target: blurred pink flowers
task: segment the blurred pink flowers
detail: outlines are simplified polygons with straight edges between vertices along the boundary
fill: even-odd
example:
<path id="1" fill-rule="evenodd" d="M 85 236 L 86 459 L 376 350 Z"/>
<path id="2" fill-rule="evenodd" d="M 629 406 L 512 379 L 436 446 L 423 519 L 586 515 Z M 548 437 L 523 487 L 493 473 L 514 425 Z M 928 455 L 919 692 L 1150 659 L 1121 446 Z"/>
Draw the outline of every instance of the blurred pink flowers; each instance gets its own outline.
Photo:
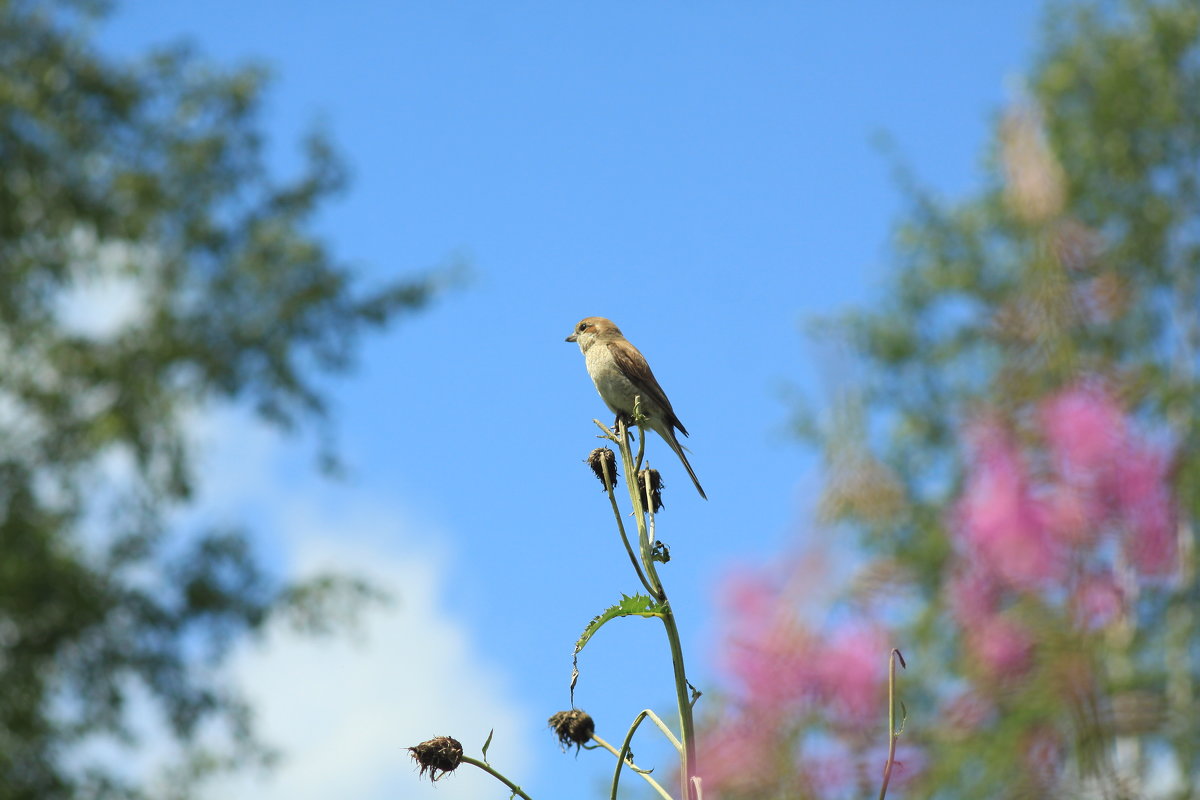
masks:
<path id="1" fill-rule="evenodd" d="M 860 624 L 838 629 L 827 643 L 817 649 L 814 694 L 838 724 L 858 731 L 876 724 L 886 708 L 886 658 L 891 649 L 887 635 L 880 627 Z"/>
<path id="2" fill-rule="evenodd" d="M 698 757 L 706 796 L 719 796 L 723 794 L 752 794 L 762 790 L 774 781 L 777 767 L 784 766 L 776 763 L 780 746 L 778 731 L 772 726 L 757 723 L 753 718 L 722 719 L 720 723 L 703 731 L 698 743 Z"/>
<path id="3" fill-rule="evenodd" d="M 1142 576 L 1167 577 L 1175 567 L 1176 551 L 1175 509 L 1170 492 L 1167 457 L 1147 446 L 1132 446 L 1121 458 L 1117 473 L 1117 497 L 1126 527 L 1124 545 L 1125 554 Z"/>
<path id="4" fill-rule="evenodd" d="M 735 679 L 738 693 L 746 705 L 762 714 L 793 714 L 814 682 L 813 638 L 796 617 L 797 610 L 781 594 L 781 587 L 769 576 L 747 573 L 737 573 L 727 581 L 723 599 L 730 622 L 726 646 L 726 667 Z"/>
<path id="5" fill-rule="evenodd" d="M 1125 415 L 1107 391 L 1096 381 L 1083 381 L 1056 394 L 1042 405 L 1040 416 L 1041 427 L 1046 440 L 1063 473 L 1089 478 L 1103 475 L 1113 468 L 1126 445 L 1127 440 Z"/>
<path id="6" fill-rule="evenodd" d="M 789 715 L 818 706 L 838 724 L 854 728 L 875 722 L 882 708 L 886 661 L 890 648 L 885 631 L 875 626 L 859 624 L 840 627 L 828 636 L 817 636 L 802 620 L 792 598 L 787 597 L 787 581 L 768 574 L 739 573 L 727 582 L 723 600 L 730 622 L 726 648 L 726 666 L 735 680 L 735 691 L 745 707 L 763 718 Z"/>
<path id="7" fill-rule="evenodd" d="M 971 650 L 992 679 L 1005 679 L 1018 677 L 1029 668 L 1034 650 L 1034 637 L 1019 623 L 1003 616 L 992 616 L 967 631 L 967 640 Z"/>
<path id="8" fill-rule="evenodd" d="M 1020 442 L 1013 430 L 994 421 L 978 422 L 971 430 L 971 447 L 963 493 L 956 507 L 951 526 L 962 564 L 947 588 L 955 616 L 980 644 L 974 649 L 983 662 L 1012 669 L 1022 662 L 1020 636 L 1009 624 L 995 623 L 990 617 L 1004 606 L 1003 594 L 1034 596 L 1049 604 L 1062 603 L 1062 587 L 1077 624 L 1084 629 L 1104 626 L 1120 615 L 1126 599 L 1113 578 L 1113 555 L 1119 550 L 1139 577 L 1169 576 L 1176 564 L 1175 513 L 1167 456 L 1135 433 L 1132 419 L 1099 379 L 1087 378 L 1065 388 L 1040 404 L 1027 442 Z M 984 646 L 978 628 L 990 625 L 997 640 Z M 1118 549 L 1106 544 L 1115 539 Z"/>
<path id="9" fill-rule="evenodd" d="M 727 620 L 723 646 L 734 702 L 699 738 L 706 797 L 767 794 L 781 787 L 801 787 L 819 797 L 839 797 L 869 770 L 868 748 L 878 745 L 878 737 L 872 735 L 886 719 L 886 668 L 890 645 L 885 631 L 877 625 L 855 622 L 835 627 L 827 634 L 813 628 L 802 617 L 800 588 L 821 565 L 793 560 L 781 569 L 744 570 L 728 578 L 720 595 Z M 824 732 L 816 744 L 798 733 L 813 726 Z M 912 752 L 906 776 L 912 776 L 919 758 Z"/>
<path id="10" fill-rule="evenodd" d="M 1086 674 L 1065 679 L 1045 671 L 1057 655 L 1047 636 L 1056 629 L 1075 636 L 1111 626 L 1126 616 L 1138 581 L 1168 577 L 1176 569 L 1176 506 L 1171 486 L 1171 455 L 1139 432 L 1137 421 L 1101 379 L 1085 378 L 1004 420 L 988 417 L 971 423 L 962 490 L 946 518 L 953 550 L 941 578 L 942 599 L 971 666 L 956 694 L 941 705 L 948 737 L 969 737 L 991 725 L 1023 682 L 1047 675 L 1080 692 L 1093 679 Z M 804 593 L 823 576 L 822 565 L 794 559 L 776 567 L 738 572 L 727 580 L 720 595 L 728 621 L 722 648 L 732 690 L 730 706 L 699 736 L 707 797 L 782 796 L 849 797 L 879 778 L 883 762 L 878 734 L 887 717 L 886 668 L 890 644 L 885 627 L 868 618 L 822 629 L 804 617 Z M 1025 769 L 1034 781 L 1049 780 L 1063 758 L 1060 734 L 1051 725 L 1024 743 Z M 906 742 L 905 765 L 893 778 L 910 780 L 922 772 L 924 753 Z"/>
<path id="11" fill-rule="evenodd" d="M 1033 496 L 1031 483 L 1025 462 L 1009 433 L 998 425 L 986 423 L 973 430 L 974 450 L 965 490 L 958 506 L 956 528 L 971 557 L 979 563 L 985 564 L 1010 585 L 1021 588 L 1031 588 L 1062 578 L 1062 555 L 1046 525 L 1044 508 Z"/>
<path id="12" fill-rule="evenodd" d="M 1074 615 L 1076 624 L 1087 629 L 1102 628 L 1114 621 L 1122 612 L 1125 604 L 1124 594 L 1111 573 L 1107 572 L 1088 575 L 1081 579 L 1072 597 Z"/>

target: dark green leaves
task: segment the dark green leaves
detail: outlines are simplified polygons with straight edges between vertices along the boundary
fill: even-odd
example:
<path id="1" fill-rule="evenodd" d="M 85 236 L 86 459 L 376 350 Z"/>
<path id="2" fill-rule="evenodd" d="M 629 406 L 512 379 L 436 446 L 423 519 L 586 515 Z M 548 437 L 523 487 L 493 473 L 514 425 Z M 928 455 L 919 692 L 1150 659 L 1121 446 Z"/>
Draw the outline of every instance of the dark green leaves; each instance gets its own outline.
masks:
<path id="1" fill-rule="evenodd" d="M 331 576 L 292 586 L 261 569 L 246 536 L 236 530 L 182 533 L 168 526 L 169 512 L 191 498 L 195 464 L 183 421 L 216 401 L 245 403 L 282 427 L 322 421 L 325 405 L 317 376 L 349 367 L 361 334 L 422 306 L 439 290 L 438 275 L 421 275 L 369 286 L 312 231 L 312 216 L 346 183 L 344 170 L 326 136 L 314 133 L 306 142 L 306 161 L 297 174 L 280 179 L 267 169 L 260 115 L 266 76 L 262 69 L 224 70 L 182 46 L 160 51 L 132 64 L 101 53 L 90 40 L 101 3 L 0 2 L 0 379 L 0 692 L 0 800 L 21 797 L 133 796 L 138 788 L 100 764 L 86 772 L 70 766 L 74 745 L 92 736 L 135 745 L 124 718 L 134 691 L 158 705 L 184 752 L 179 794 L 205 772 L 265 756 L 253 740 L 247 708 L 214 669 L 233 643 L 281 614 L 307 631 L 343 624 L 373 591 L 359 581 Z M 209 722 L 230 732 L 231 753 L 202 749 L 193 735 Z"/>

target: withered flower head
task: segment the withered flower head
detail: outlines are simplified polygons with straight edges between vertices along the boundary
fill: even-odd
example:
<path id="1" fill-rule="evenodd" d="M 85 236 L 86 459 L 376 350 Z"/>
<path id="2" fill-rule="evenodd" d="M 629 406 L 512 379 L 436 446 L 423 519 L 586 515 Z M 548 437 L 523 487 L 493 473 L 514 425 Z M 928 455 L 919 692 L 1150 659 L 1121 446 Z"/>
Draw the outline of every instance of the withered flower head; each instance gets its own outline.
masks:
<path id="1" fill-rule="evenodd" d="M 651 508 L 654 513 L 659 512 L 663 507 L 661 492 L 664 487 L 659 472 L 654 469 L 642 469 L 639 474 L 638 485 L 642 495 L 642 501 L 644 505 Z M 646 479 L 647 473 L 649 477 L 650 489 L 649 498 L 646 493 Z"/>
<path id="2" fill-rule="evenodd" d="M 432 739 L 413 747 L 407 748 L 413 759 L 420 765 L 419 776 L 423 777 L 428 772 L 431 782 L 436 781 L 445 774 L 454 771 L 462 761 L 463 750 L 460 742 L 451 737 L 444 736 Z"/>
<path id="3" fill-rule="evenodd" d="M 614 481 L 617 475 L 616 460 L 614 452 L 610 448 L 602 447 L 592 451 L 586 461 L 589 465 L 606 490 L 611 488 L 608 481 Z M 607 465 L 609 478 L 606 482 L 604 468 L 605 463 Z"/>
<path id="4" fill-rule="evenodd" d="M 593 719 L 581 710 L 574 709 L 567 711 L 557 712 L 549 718 L 548 723 L 554 730 L 564 751 L 573 743 L 577 748 L 591 740 L 595 728 Z"/>

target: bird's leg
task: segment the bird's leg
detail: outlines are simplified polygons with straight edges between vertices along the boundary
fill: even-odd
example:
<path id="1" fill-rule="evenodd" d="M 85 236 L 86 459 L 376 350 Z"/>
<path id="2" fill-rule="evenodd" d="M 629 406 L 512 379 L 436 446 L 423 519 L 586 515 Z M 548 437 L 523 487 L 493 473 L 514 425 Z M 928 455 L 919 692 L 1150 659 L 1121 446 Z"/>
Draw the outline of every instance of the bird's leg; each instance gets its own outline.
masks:
<path id="1" fill-rule="evenodd" d="M 623 412 L 617 412 L 614 423 L 613 429 L 620 435 L 620 428 L 623 426 L 628 431 L 630 417 Z"/>

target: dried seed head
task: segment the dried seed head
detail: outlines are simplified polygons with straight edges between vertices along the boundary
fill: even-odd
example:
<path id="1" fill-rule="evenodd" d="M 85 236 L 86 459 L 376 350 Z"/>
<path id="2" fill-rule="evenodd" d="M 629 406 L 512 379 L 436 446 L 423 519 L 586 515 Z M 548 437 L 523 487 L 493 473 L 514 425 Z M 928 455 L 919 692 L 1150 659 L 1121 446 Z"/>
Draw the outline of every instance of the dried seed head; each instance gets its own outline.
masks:
<path id="1" fill-rule="evenodd" d="M 655 514 L 663 508 L 663 503 L 661 497 L 661 492 L 664 487 L 659 472 L 654 469 L 644 469 L 639 472 L 638 486 L 641 491 L 643 505 L 650 508 Z M 648 497 L 646 491 L 646 478 L 649 474 L 650 491 Z"/>
<path id="2" fill-rule="evenodd" d="M 423 777 L 427 772 L 432 783 L 444 775 L 455 770 L 461 762 L 463 753 L 461 743 L 452 737 L 443 736 L 432 739 L 413 747 L 407 748 L 413 758 L 419 765 L 419 775 Z"/>
<path id="3" fill-rule="evenodd" d="M 601 482 L 606 491 L 612 488 L 610 482 L 615 480 L 617 473 L 615 453 L 609 448 L 601 447 L 592 451 L 586 460 L 596 476 Z M 604 465 L 607 465 L 608 477 L 606 482 Z"/>
<path id="4" fill-rule="evenodd" d="M 577 748 L 591 740 L 595 730 L 594 722 L 589 715 L 578 709 L 558 712 L 549 718 L 548 723 L 554 730 L 564 751 L 573 743 Z"/>

